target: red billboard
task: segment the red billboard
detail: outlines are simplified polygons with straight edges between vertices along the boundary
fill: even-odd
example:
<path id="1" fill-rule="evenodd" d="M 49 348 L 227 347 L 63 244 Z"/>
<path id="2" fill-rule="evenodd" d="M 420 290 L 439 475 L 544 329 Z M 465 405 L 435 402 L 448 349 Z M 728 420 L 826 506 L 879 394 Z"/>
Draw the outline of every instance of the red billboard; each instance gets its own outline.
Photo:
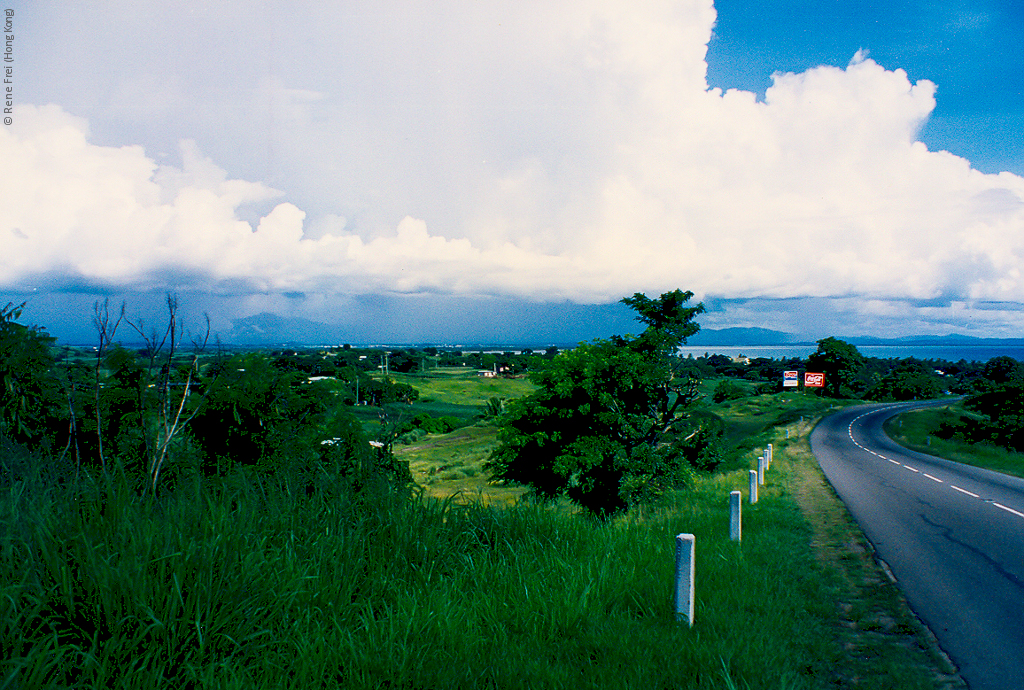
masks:
<path id="1" fill-rule="evenodd" d="M 824 387 L 824 373 L 819 373 L 805 372 L 804 379 L 804 387 Z"/>

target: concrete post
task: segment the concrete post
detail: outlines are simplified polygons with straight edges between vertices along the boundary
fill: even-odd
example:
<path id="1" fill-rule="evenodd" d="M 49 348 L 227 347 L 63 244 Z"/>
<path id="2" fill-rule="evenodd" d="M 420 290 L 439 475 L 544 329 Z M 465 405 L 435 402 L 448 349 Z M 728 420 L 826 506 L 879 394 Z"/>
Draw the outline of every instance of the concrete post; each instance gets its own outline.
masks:
<path id="1" fill-rule="evenodd" d="M 742 494 L 739 490 L 730 492 L 730 539 L 733 541 L 741 541 L 742 535 L 742 525 L 741 508 Z"/>
<path id="2" fill-rule="evenodd" d="M 749 500 L 750 504 L 756 504 L 758 501 L 758 474 L 756 470 L 749 470 Z"/>
<path id="3" fill-rule="evenodd" d="M 768 456 L 768 468 L 770 469 L 771 464 L 774 459 L 773 455 L 774 453 L 773 444 L 769 443 L 767 448 Z"/>
<path id="4" fill-rule="evenodd" d="M 694 620 L 695 538 L 694 534 L 677 534 L 676 539 L 676 552 L 675 559 L 676 569 L 674 607 L 675 605 L 676 620 L 680 622 L 685 620 L 691 628 Z"/>
<path id="5" fill-rule="evenodd" d="M 758 485 L 765 485 L 764 475 L 765 467 L 765 459 L 763 455 L 758 458 L 757 476 L 758 474 Z"/>

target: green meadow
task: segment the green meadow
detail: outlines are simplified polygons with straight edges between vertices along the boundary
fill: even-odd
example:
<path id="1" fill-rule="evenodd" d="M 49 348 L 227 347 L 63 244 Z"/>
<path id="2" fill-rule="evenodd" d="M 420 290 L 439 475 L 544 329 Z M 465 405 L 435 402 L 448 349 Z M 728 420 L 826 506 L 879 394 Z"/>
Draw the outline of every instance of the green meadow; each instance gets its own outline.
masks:
<path id="1" fill-rule="evenodd" d="M 214 482 L 195 480 L 155 498 L 140 498 L 113 479 L 82 478 L 76 487 L 63 487 L 26 471 L 0 494 L 0 687 L 215 688 L 946 688 L 961 687 L 871 556 L 869 547 L 819 472 L 807 442 L 808 432 L 830 405 L 814 397 L 789 394 L 743 398 L 707 408 L 727 422 L 729 458 L 718 473 L 697 480 L 658 507 L 602 521 L 577 513 L 569 504 L 534 504 L 520 487 L 494 486 L 482 468 L 497 438 L 494 423 L 475 418 L 489 397 L 512 398 L 530 391 L 527 380 L 483 379 L 458 373 L 409 378 L 422 394 L 409 413 L 438 404 L 467 423 L 449 434 L 428 436 L 395 451 L 410 463 L 417 486 L 409 493 L 382 486 L 355 494 L 304 493 L 287 482 L 240 472 Z M 672 606 L 675 534 L 696 536 L 696 602 L 693 628 L 677 621 Z M 756 506 L 743 501 L 743 541 L 729 541 L 729 491 L 747 491 L 749 470 L 767 442 L 775 447 L 775 459 Z M 5 448 L 10 464 L 28 463 L 14 448 Z"/>

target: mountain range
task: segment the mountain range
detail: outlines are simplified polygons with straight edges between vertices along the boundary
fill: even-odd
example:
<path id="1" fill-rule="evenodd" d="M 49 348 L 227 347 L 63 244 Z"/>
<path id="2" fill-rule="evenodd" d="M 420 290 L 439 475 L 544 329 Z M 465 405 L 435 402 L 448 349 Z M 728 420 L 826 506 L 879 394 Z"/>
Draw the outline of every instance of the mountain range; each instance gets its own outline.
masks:
<path id="1" fill-rule="evenodd" d="M 761 346 L 784 345 L 814 345 L 816 341 L 805 339 L 790 333 L 760 328 L 701 329 L 695 336 L 688 339 L 687 344 L 694 346 Z M 889 338 L 868 335 L 848 336 L 835 336 L 836 338 L 857 345 L 1024 345 L 1024 338 L 982 338 L 953 333 L 945 335 L 917 335 Z"/>
<path id="2" fill-rule="evenodd" d="M 352 340 L 344 327 L 325 324 L 302 318 L 282 316 L 270 313 L 262 313 L 252 316 L 233 320 L 231 329 L 220 337 L 225 344 L 248 346 L 341 344 Z M 790 333 L 762 328 L 735 327 L 720 329 L 703 328 L 688 340 L 686 345 L 695 347 L 716 346 L 730 347 L 743 346 L 814 345 L 815 342 Z M 893 338 L 864 335 L 835 337 L 855 345 L 1013 345 L 1024 346 L 1024 339 L 1002 338 L 981 338 L 953 333 L 941 336 L 931 335 L 917 335 Z M 497 342 L 493 343 L 468 343 L 461 346 L 465 349 L 473 349 L 477 346 L 540 347 L 551 345 L 570 347 L 577 343 Z M 392 343 L 407 345 L 437 345 L 440 343 Z"/>

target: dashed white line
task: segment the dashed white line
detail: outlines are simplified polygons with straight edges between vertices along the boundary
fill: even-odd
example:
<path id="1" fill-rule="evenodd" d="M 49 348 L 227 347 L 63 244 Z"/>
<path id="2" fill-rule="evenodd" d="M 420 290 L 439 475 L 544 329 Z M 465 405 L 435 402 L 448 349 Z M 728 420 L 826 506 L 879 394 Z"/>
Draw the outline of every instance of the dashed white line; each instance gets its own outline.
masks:
<path id="1" fill-rule="evenodd" d="M 857 447 L 881 459 L 884 459 L 893 464 L 901 466 L 915 473 L 921 474 L 925 477 L 937 483 L 944 484 L 943 480 L 930 474 L 921 472 L 920 470 L 912 466 L 896 461 L 868 448 L 855 440 L 853 433 L 853 425 L 863 417 L 874 412 L 871 412 L 860 415 L 851 422 L 848 428 L 848 435 L 852 443 Z M 991 500 L 984 501 L 989 503 L 995 507 L 1024 519 L 1024 513 Z M 979 500 L 981 497 L 975 493 L 952 484 L 948 484 L 950 488 L 958 492 Z"/>
<path id="2" fill-rule="evenodd" d="M 1022 518 L 1024 518 L 1024 513 L 1018 511 L 1014 509 L 1008 507 L 996 502 L 992 502 L 992 505 L 998 508 Z"/>
<path id="3" fill-rule="evenodd" d="M 955 485 L 949 485 L 952 489 L 959 492 L 970 496 L 974 498 L 981 498 L 978 494 L 972 492 L 961 488 Z"/>

